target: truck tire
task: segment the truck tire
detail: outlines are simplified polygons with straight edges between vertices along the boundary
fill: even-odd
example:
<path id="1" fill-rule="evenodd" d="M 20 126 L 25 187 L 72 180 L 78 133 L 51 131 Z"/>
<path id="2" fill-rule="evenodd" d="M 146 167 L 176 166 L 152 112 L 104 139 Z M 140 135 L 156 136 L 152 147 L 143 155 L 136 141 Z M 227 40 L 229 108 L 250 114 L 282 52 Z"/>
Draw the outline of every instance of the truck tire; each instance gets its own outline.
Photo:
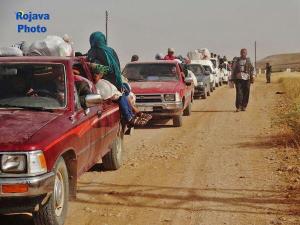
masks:
<path id="1" fill-rule="evenodd" d="M 33 212 L 33 219 L 35 225 L 63 225 L 65 221 L 67 213 L 69 196 L 69 188 L 68 173 L 66 165 L 64 159 L 60 157 L 55 168 L 55 180 L 53 189 L 53 193 L 46 204 L 40 207 L 40 208 L 37 212 Z"/>
<path id="2" fill-rule="evenodd" d="M 184 108 L 183 115 L 186 116 L 190 116 L 192 111 L 192 106 L 191 101 L 185 109 Z"/>
<path id="3" fill-rule="evenodd" d="M 105 170 L 116 170 L 120 168 L 122 163 L 122 153 L 124 148 L 123 141 L 123 135 L 120 131 L 119 133 L 120 133 L 115 139 L 110 146 L 110 150 L 102 159 L 103 165 Z"/>
<path id="4" fill-rule="evenodd" d="M 173 117 L 173 123 L 174 127 L 182 127 L 183 122 L 182 119 L 183 121 L 182 115 L 177 116 Z"/>

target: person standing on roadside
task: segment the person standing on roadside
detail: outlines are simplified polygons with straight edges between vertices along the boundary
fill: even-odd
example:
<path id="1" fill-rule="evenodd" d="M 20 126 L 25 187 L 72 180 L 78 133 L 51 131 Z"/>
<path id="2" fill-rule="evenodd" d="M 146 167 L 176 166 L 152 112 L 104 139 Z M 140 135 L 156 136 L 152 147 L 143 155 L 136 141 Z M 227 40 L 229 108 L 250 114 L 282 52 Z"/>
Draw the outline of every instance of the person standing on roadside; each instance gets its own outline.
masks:
<path id="1" fill-rule="evenodd" d="M 240 53 L 240 57 L 237 57 L 233 64 L 232 75 L 231 79 L 234 81 L 236 89 L 236 103 L 235 101 L 236 108 L 236 112 L 242 111 L 246 111 L 247 105 L 248 105 L 250 90 L 250 86 L 254 81 L 254 68 L 251 62 L 250 58 L 247 57 L 247 49 L 243 48 L 245 49 L 241 49 Z"/>
<path id="2" fill-rule="evenodd" d="M 266 63 L 266 77 L 267 83 L 271 83 L 271 79 L 272 67 L 270 64 L 271 63 Z"/>

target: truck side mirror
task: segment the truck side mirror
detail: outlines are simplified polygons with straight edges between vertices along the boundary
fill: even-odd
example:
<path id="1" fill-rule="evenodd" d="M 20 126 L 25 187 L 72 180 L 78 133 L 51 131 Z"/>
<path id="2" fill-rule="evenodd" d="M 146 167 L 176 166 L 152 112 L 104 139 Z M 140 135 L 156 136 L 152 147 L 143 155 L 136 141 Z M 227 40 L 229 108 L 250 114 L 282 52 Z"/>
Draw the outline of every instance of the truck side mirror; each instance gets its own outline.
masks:
<path id="1" fill-rule="evenodd" d="M 90 94 L 85 97 L 85 102 L 87 107 L 91 107 L 99 104 L 102 103 L 104 99 L 100 96 L 102 95 L 96 94 Z"/>

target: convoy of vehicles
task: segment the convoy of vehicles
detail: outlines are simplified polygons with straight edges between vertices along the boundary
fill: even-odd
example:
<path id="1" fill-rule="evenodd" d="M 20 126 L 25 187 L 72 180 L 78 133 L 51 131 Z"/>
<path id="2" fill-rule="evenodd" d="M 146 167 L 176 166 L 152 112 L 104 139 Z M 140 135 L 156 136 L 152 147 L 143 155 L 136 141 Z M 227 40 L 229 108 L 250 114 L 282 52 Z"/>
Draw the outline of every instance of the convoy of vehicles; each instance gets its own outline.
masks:
<path id="1" fill-rule="evenodd" d="M 118 104 L 111 100 L 104 100 L 97 92 L 90 69 L 85 57 L 43 57 L 36 56 L 32 57 L 0 57 L 0 206 L 0 214 L 7 213 L 32 213 L 35 225 L 63 225 L 67 214 L 68 200 L 76 198 L 77 178 L 100 161 L 107 170 L 116 170 L 121 166 L 122 161 L 124 126 L 121 119 Z M 136 105 L 139 111 L 151 114 L 153 119 L 167 118 L 173 120 L 174 127 L 181 127 L 183 123 L 183 116 L 190 116 L 192 112 L 192 104 L 195 99 L 201 98 L 206 99 L 222 81 L 227 82 L 230 75 L 228 64 L 221 68 L 218 75 L 213 60 L 206 59 L 202 60 L 193 60 L 184 66 L 176 60 L 161 60 L 150 62 L 135 62 L 127 64 L 122 73 L 130 82 L 131 90 L 136 96 Z M 186 75 L 186 69 L 190 71 L 194 77 Z M 84 87 L 89 87 L 88 94 Z M 77 75 L 73 74 L 76 67 Z"/>

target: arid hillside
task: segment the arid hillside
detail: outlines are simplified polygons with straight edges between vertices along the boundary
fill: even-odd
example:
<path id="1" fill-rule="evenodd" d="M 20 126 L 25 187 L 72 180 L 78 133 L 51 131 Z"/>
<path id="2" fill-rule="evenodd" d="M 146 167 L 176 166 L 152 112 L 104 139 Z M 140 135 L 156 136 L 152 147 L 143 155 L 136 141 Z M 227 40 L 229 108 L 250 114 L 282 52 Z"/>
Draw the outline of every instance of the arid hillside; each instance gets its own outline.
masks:
<path id="1" fill-rule="evenodd" d="M 257 67 L 262 69 L 264 68 L 266 63 L 268 62 L 272 65 L 274 73 L 275 72 L 284 71 L 288 68 L 289 68 L 293 71 L 300 71 L 300 53 L 292 53 L 288 54 L 283 54 L 273 55 L 266 57 L 262 59 L 257 62 Z"/>

